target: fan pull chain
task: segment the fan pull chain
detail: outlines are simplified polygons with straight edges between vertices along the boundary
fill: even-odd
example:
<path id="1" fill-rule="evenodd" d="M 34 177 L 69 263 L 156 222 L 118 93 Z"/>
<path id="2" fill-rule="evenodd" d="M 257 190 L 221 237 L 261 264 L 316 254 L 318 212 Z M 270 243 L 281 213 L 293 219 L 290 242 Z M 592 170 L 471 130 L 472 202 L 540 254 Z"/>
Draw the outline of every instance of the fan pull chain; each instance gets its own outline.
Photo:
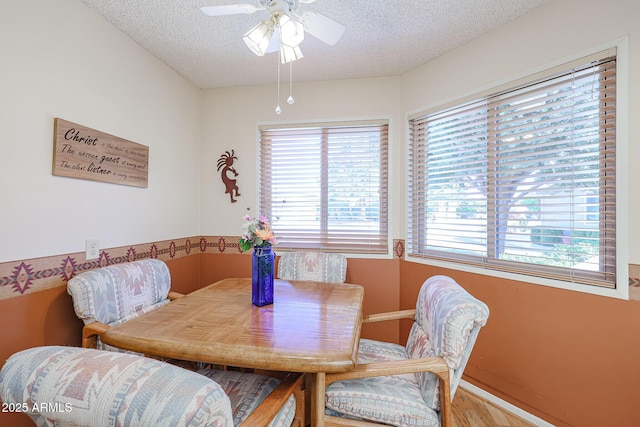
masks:
<path id="1" fill-rule="evenodd" d="M 294 99 L 292 96 L 292 67 L 293 61 L 291 61 L 289 62 L 290 66 L 289 75 L 290 79 L 289 90 L 289 96 L 287 100 L 287 103 L 291 105 L 292 104 L 296 101 Z"/>
<path id="2" fill-rule="evenodd" d="M 280 105 L 279 106 L 280 96 L 280 59 L 278 55 L 277 57 L 277 64 L 278 62 L 277 71 L 277 106 L 275 110 L 276 114 L 280 115 L 282 111 Z"/>

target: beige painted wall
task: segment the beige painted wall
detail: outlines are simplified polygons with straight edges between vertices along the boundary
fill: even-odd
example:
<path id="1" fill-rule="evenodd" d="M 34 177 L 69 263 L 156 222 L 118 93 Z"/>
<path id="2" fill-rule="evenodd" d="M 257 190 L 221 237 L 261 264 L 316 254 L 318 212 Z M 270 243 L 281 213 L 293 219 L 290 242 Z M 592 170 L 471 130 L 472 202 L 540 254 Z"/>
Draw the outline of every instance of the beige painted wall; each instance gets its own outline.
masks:
<path id="1" fill-rule="evenodd" d="M 199 153 L 201 138 L 201 92 L 77 0 L 34 0 L 29 2 L 4 1 L 0 5 L 0 177 L 3 209 L 0 215 L 0 262 L 58 254 L 84 251 L 86 238 L 99 238 L 102 248 L 199 234 Z M 53 117 L 60 117 L 149 147 L 149 185 L 146 189 L 52 176 Z"/>
<path id="2" fill-rule="evenodd" d="M 399 172 L 404 152 L 397 150 L 402 147 L 404 118 L 400 109 L 401 80 L 397 78 L 370 79 L 307 83 L 293 83 L 294 105 L 287 105 L 288 81 L 281 89 L 282 97 L 281 101 L 282 113 L 279 117 L 274 111 L 277 104 L 277 86 L 261 86 L 217 89 L 204 91 L 202 177 L 202 218 L 201 227 L 204 234 L 215 234 L 230 235 L 239 234 L 243 216 L 249 207 L 252 214 L 257 214 L 257 151 L 258 125 L 269 123 L 303 123 L 342 120 L 385 118 L 390 119 L 391 172 L 390 176 L 393 183 L 392 202 L 396 205 L 402 204 L 404 179 Z M 226 151 L 234 150 L 238 159 L 234 165 L 238 173 L 237 182 L 241 195 L 236 203 L 232 205 L 216 168 L 217 159 Z M 401 221 L 402 218 L 392 217 L 392 221 Z"/>
<path id="3" fill-rule="evenodd" d="M 605 295 L 626 298 L 628 263 L 640 263 L 640 244 L 632 236 L 638 236 L 638 223 L 627 224 L 640 210 L 640 196 L 629 190 L 628 183 L 640 181 L 638 168 L 632 168 L 633 160 L 640 157 L 634 138 L 640 130 L 628 117 L 634 117 L 634 100 L 640 99 L 638 66 L 640 45 L 634 42 L 640 35 L 636 22 L 640 16 L 640 6 L 632 0 L 556 0 L 439 58 L 396 78 L 319 82 L 302 84 L 294 82 L 295 105 L 289 106 L 284 102 L 288 88 L 286 83 L 282 91 L 283 114 L 275 115 L 276 86 L 228 88 L 204 92 L 202 212 L 201 233 L 206 234 L 229 234 L 239 229 L 247 208 L 256 209 L 256 179 L 257 125 L 261 123 L 309 122 L 340 118 L 362 118 L 389 116 L 392 122 L 391 147 L 391 232 L 393 238 L 406 239 L 406 123 L 407 115 L 465 98 L 583 56 L 605 47 L 619 46 L 619 96 L 618 127 L 620 188 L 618 226 L 621 231 L 619 237 L 624 250 L 618 252 L 621 290 L 617 292 L 604 291 Z M 237 164 L 239 186 L 243 195 L 238 203 L 231 205 L 215 168 L 215 161 L 226 150 L 234 149 L 239 158 Z M 534 280 L 539 284 L 575 290 L 575 285 L 547 280 Z M 522 280 L 512 275 L 499 275 L 504 278 Z M 590 292 L 593 287 L 583 286 L 581 290 Z"/>
<path id="4" fill-rule="evenodd" d="M 623 96 L 618 108 L 620 124 L 618 131 L 619 142 L 628 147 L 628 156 L 620 155 L 619 169 L 629 170 L 629 183 L 640 183 L 640 169 L 632 167 L 635 160 L 640 159 L 640 146 L 636 143 L 640 132 L 640 123 L 632 118 L 639 116 L 638 101 L 640 97 L 640 25 L 640 3 L 634 0 L 555 0 L 550 3 L 477 39 L 454 51 L 418 68 L 403 76 L 403 110 L 409 112 L 438 106 L 463 97 L 468 97 L 501 84 L 576 58 L 602 47 L 619 44 L 623 38 L 628 38 L 628 53 L 622 52 L 623 56 L 628 56 L 628 69 L 623 57 L 619 57 L 619 77 L 629 77 L 628 86 L 619 85 L 619 89 L 628 95 L 628 109 Z M 629 191 L 629 187 L 625 187 L 619 204 L 623 209 L 619 218 L 624 223 L 627 218 L 637 218 L 640 212 L 640 196 L 637 191 Z M 629 263 L 640 263 L 640 241 L 632 238 L 629 242 Z M 640 225 L 637 221 L 630 221 L 628 236 L 640 236 Z M 627 114 L 632 120 L 626 121 Z"/>
<path id="5" fill-rule="evenodd" d="M 82 251 L 86 237 L 99 237 L 104 248 L 197 235 L 236 235 L 248 206 L 255 210 L 256 123 L 389 117 L 392 125 L 391 143 L 392 175 L 392 238 L 405 237 L 405 113 L 448 101 L 625 37 L 629 38 L 626 66 L 628 106 L 620 111 L 633 119 L 637 115 L 640 86 L 639 6 L 635 0 L 558 0 L 402 77 L 294 84 L 295 106 L 284 105 L 281 117 L 274 114 L 276 87 L 270 86 L 199 91 L 75 0 L 34 0 L 27 2 L 4 2 L 0 7 L 0 51 L 3 55 L 0 71 L 0 175 L 3 208 L 0 217 L 0 262 Z M 479 356 L 496 357 L 500 345 L 506 346 L 501 358 L 474 360 L 478 381 L 513 399 L 530 399 L 529 392 L 555 402 L 556 394 L 536 374 L 551 364 L 554 351 L 570 355 L 552 368 L 554 385 L 569 396 L 581 385 L 580 398 L 570 400 L 567 409 L 541 406 L 534 398 L 523 403 L 535 411 L 552 411 L 553 419 L 599 420 L 608 408 L 597 403 L 615 404 L 621 420 L 638 421 L 632 407 L 633 388 L 638 383 L 637 349 L 632 338 L 637 335 L 638 304 L 535 287 L 528 282 L 506 281 L 462 274 L 477 294 L 493 304 L 492 323 L 485 332 L 493 346 L 481 340 Z M 142 189 L 51 176 L 53 118 L 57 116 L 150 146 L 150 188 Z M 33 344 L 68 343 L 72 332 L 49 320 L 52 312 L 70 322 L 69 300 L 59 288 L 5 300 L 5 323 L 36 324 L 36 328 L 5 329 L 2 346 L 30 332 Z M 414 288 L 432 268 L 405 262 L 399 281 L 411 278 L 411 283 L 376 286 L 372 306 L 378 301 L 412 301 Z M 220 153 L 235 148 L 242 200 L 231 206 L 215 167 Z M 628 138 L 628 155 L 620 166 L 628 166 L 630 183 L 640 182 L 634 161 L 640 159 L 637 120 L 618 130 Z M 629 187 L 622 198 L 620 220 L 639 217 L 640 195 Z M 629 223 L 629 263 L 640 264 L 637 223 Z M 501 340 L 504 329 L 515 317 L 522 327 Z M 603 362 L 616 364 L 615 376 L 607 377 L 606 369 L 593 370 Z M 537 360 L 518 363 L 521 349 Z M 607 356 L 602 356 L 599 337 L 605 337 Z M 621 377 L 625 377 L 623 397 L 617 392 Z M 46 301 L 64 301 L 53 310 Z M 572 313 L 572 321 L 562 323 L 566 313 Z M 595 316 L 605 312 L 607 323 Z M 46 333 L 48 327 L 61 336 Z"/>

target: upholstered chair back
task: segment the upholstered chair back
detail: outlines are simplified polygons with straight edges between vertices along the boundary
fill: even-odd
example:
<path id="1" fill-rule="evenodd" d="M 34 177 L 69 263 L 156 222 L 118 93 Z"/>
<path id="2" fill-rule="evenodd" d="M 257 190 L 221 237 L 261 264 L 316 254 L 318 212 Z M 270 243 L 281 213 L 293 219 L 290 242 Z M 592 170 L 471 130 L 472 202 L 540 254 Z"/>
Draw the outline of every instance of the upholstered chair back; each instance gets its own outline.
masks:
<path id="1" fill-rule="evenodd" d="M 418 296 L 415 310 L 403 310 L 366 316 L 365 323 L 373 323 L 391 320 L 408 319 L 414 320 L 406 345 L 361 338 L 358 353 L 358 365 L 354 371 L 337 374 L 326 374 L 325 416 L 333 426 L 390 425 L 397 427 L 450 427 L 452 423 L 451 403 L 481 327 L 486 324 L 489 313 L 488 307 L 470 294 L 450 277 L 434 276 L 424 281 Z M 356 418 L 358 422 L 353 422 L 348 418 Z"/>
<path id="2" fill-rule="evenodd" d="M 268 425 L 255 420 L 272 419 L 267 427 L 291 427 L 296 416 L 298 403 L 294 395 L 299 388 L 303 401 L 302 386 L 304 378 L 299 374 L 292 374 L 283 380 L 251 373 L 203 369 L 196 372 L 142 356 L 94 349 L 58 346 L 43 346 L 20 351 L 9 358 L 0 371 L 0 398 L 3 403 L 28 414 L 38 426 L 200 426 L 223 427 Z M 301 405 L 299 422 L 304 427 L 304 405 Z M 287 378 L 295 377 L 295 384 Z M 296 390 L 291 389 L 292 384 L 296 386 Z"/>
<path id="3" fill-rule="evenodd" d="M 233 427 L 230 400 L 220 385 L 203 375 L 155 360 L 128 354 L 70 347 L 48 346 L 24 350 L 11 356 L 0 372 L 0 397 L 5 404 L 25 405 L 28 414 L 38 426 L 52 425 L 81 426 L 123 426 L 134 425 L 157 426 L 200 426 L 205 425 Z"/>
<path id="4" fill-rule="evenodd" d="M 414 358 L 438 356 L 443 358 L 449 366 L 451 375 L 451 397 L 453 398 L 481 327 L 486 324 L 489 314 L 489 309 L 483 302 L 475 298 L 451 278 L 446 276 L 433 276 L 426 281 L 420 291 L 417 302 L 415 319 L 406 346 L 409 357 Z M 433 409 L 439 409 L 438 379 L 434 374 L 426 372 L 416 374 L 425 403 Z"/>
<path id="5" fill-rule="evenodd" d="M 169 302 L 168 295 L 171 285 L 171 279 L 169 269 L 163 261 L 155 259 L 147 259 L 127 263 L 117 264 L 80 273 L 68 281 L 68 293 L 72 296 L 75 313 L 86 325 L 97 321 L 112 326 L 116 325 Z"/>
<path id="6" fill-rule="evenodd" d="M 281 254 L 278 266 L 278 278 L 288 280 L 305 280 L 327 282 L 345 283 L 346 278 L 347 260 L 344 255 L 335 253 L 309 252 L 286 252 Z"/>

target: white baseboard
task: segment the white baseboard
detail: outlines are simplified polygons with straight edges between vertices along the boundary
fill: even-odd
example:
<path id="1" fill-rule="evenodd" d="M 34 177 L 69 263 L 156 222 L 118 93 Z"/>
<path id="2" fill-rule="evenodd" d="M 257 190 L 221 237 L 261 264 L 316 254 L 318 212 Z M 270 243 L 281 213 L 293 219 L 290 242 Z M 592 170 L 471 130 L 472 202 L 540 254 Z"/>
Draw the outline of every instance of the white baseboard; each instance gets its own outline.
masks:
<path id="1" fill-rule="evenodd" d="M 555 427 L 554 425 L 543 420 L 517 407 L 470 383 L 464 380 L 461 380 L 458 386 L 484 399 L 506 411 L 510 412 L 518 417 L 539 427 Z"/>

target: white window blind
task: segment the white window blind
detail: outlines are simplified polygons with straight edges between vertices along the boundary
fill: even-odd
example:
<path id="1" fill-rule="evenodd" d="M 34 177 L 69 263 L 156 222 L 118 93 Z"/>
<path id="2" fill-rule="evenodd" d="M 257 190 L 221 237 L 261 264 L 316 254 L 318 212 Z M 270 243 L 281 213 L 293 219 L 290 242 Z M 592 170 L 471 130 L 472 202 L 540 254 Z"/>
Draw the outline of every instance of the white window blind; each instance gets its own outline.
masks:
<path id="1" fill-rule="evenodd" d="M 410 120 L 408 239 L 407 254 L 474 264 L 483 267 L 615 288 L 616 264 L 615 217 L 616 213 L 615 178 L 616 58 L 601 58 L 539 81 L 443 111 L 423 115 Z"/>
<path id="2" fill-rule="evenodd" d="M 374 253 L 388 253 L 388 217 L 387 213 L 388 185 L 388 124 L 384 122 L 316 125 L 281 128 L 260 128 L 260 211 L 272 221 L 273 228 L 278 240 L 278 247 L 286 249 L 312 249 L 341 252 Z"/>

